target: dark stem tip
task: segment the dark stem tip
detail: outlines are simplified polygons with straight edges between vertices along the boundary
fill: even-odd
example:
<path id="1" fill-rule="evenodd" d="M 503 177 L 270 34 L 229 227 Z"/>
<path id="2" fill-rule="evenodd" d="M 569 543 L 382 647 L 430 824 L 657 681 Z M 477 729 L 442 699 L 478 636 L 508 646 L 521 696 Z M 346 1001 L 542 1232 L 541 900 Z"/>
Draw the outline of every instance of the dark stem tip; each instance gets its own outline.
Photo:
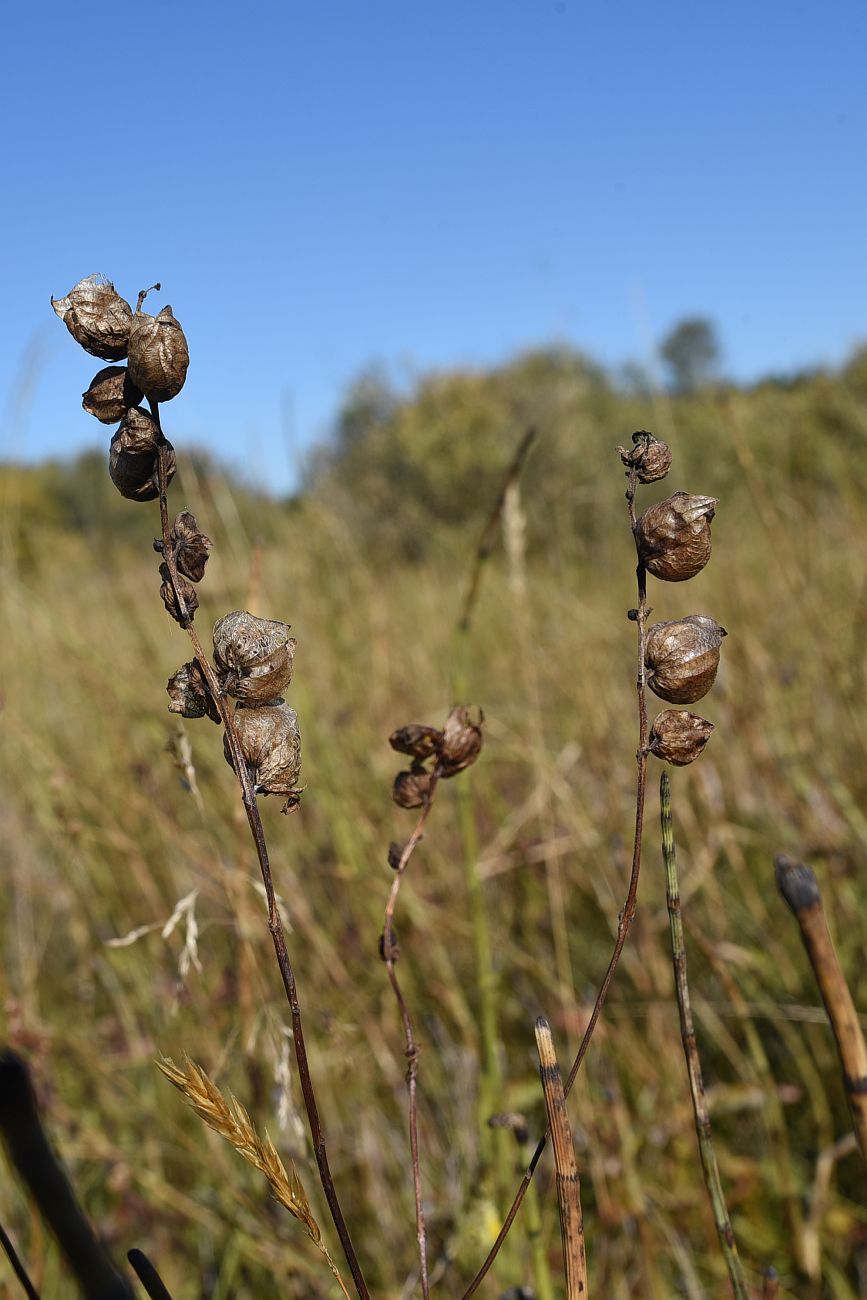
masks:
<path id="1" fill-rule="evenodd" d="M 821 904 L 821 896 L 815 875 L 811 868 L 794 860 L 783 854 L 775 856 L 775 875 L 778 888 L 784 900 L 793 912 L 798 912 L 806 908 Z"/>

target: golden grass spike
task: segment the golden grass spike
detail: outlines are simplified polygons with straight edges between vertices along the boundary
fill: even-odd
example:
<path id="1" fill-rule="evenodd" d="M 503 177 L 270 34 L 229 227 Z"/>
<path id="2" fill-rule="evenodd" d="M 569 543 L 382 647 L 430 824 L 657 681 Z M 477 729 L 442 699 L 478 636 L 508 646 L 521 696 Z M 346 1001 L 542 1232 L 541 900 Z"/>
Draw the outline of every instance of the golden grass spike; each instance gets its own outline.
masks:
<path id="1" fill-rule="evenodd" d="M 347 1300 L 349 1296 L 339 1272 L 321 1238 L 321 1230 L 313 1214 L 301 1181 L 293 1165 L 287 1170 L 280 1155 L 266 1131 L 263 1139 L 256 1131 L 245 1107 L 231 1093 L 228 1101 L 203 1069 L 187 1057 L 184 1070 L 169 1058 L 163 1058 L 155 1063 L 163 1074 L 183 1095 L 188 1103 L 209 1128 L 225 1139 L 251 1164 L 264 1174 L 276 1199 L 302 1224 L 309 1238 L 321 1252 Z"/>

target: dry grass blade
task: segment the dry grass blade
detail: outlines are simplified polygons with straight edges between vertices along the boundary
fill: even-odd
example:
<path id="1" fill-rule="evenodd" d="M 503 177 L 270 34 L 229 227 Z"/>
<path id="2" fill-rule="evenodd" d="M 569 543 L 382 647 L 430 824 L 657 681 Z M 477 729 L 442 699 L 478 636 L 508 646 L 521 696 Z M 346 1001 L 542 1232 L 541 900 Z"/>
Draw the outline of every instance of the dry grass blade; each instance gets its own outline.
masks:
<path id="1" fill-rule="evenodd" d="M 168 1057 L 156 1062 L 162 1073 L 181 1093 L 206 1125 L 226 1140 L 251 1164 L 265 1175 L 277 1200 L 302 1224 L 308 1236 L 325 1258 L 344 1295 L 348 1294 L 339 1272 L 322 1240 L 320 1228 L 312 1212 L 301 1181 L 293 1166 L 288 1172 L 266 1130 L 263 1138 L 257 1133 L 244 1106 L 232 1094 L 227 1100 L 204 1070 L 187 1057 L 184 1070 Z"/>
<path id="2" fill-rule="evenodd" d="M 540 1064 L 540 1073 L 554 1150 L 564 1262 L 569 1300 L 577 1300 L 588 1295 L 587 1272 L 579 1177 L 566 1105 L 562 1080 L 549 1023 L 544 1017 L 539 1017 L 534 1027 Z"/>

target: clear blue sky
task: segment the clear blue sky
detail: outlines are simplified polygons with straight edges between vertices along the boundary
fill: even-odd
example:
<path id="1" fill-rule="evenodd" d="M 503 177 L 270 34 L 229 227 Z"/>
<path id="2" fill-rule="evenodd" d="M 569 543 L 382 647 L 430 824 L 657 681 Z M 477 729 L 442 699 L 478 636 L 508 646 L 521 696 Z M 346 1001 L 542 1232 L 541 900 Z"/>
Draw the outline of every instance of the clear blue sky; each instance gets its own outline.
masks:
<path id="1" fill-rule="evenodd" d="M 289 0 L 282 3 L 34 3 L 4 8 L 2 240 L 6 308 L 0 314 L 0 455 L 31 458 L 108 443 L 107 431 L 79 408 L 80 395 L 97 366 L 73 342 L 48 305 L 83 275 L 104 271 L 128 299 L 157 278 L 187 333 L 192 359 L 186 388 L 164 413 L 177 446 L 194 441 L 249 460 L 257 477 L 287 488 L 299 453 L 326 430 L 349 380 L 371 360 L 394 366 L 398 373 L 500 360 L 525 345 L 568 340 L 608 364 L 649 357 L 655 341 L 683 314 L 706 313 L 718 323 L 728 373 L 738 378 L 840 359 L 867 334 L 867 8 L 853 0 L 732 0 L 714 4 L 637 0 Z"/>

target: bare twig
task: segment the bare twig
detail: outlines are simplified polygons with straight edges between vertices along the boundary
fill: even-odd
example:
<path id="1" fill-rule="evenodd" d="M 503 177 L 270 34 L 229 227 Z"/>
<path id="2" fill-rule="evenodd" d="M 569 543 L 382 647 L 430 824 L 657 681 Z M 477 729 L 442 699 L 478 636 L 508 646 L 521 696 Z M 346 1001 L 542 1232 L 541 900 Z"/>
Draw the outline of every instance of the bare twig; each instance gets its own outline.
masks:
<path id="1" fill-rule="evenodd" d="M 390 982 L 396 998 L 405 1034 L 405 1053 L 407 1060 L 408 1119 L 415 1204 L 416 1226 L 421 1286 L 424 1300 L 428 1300 L 430 1292 L 426 1231 L 423 1204 L 418 1134 L 417 1097 L 418 1049 L 408 1008 L 398 981 L 395 967 L 398 951 L 393 922 L 398 895 L 404 874 L 412 854 L 422 838 L 425 825 L 432 806 L 438 779 L 438 769 L 434 768 L 425 802 L 412 834 L 404 846 L 397 864 L 386 906 L 382 936 L 382 955 Z"/>
<path id="2" fill-rule="evenodd" d="M 128 1261 L 135 1272 L 142 1286 L 151 1300 L 173 1300 L 155 1267 L 141 1249 L 133 1248 L 127 1254 Z"/>
<path id="3" fill-rule="evenodd" d="M 580 1180 L 575 1157 L 562 1080 L 549 1023 L 544 1017 L 539 1017 L 534 1027 L 540 1064 L 540 1073 L 554 1152 L 559 1211 L 568 1300 L 588 1296 L 586 1258 L 580 1191 Z"/>
<path id="4" fill-rule="evenodd" d="M 667 772 L 663 772 L 660 781 L 662 847 L 666 876 L 666 895 L 669 914 L 674 976 L 683 1045 L 686 1062 L 703 1174 L 714 1217 L 717 1232 L 736 1300 L 749 1300 L 749 1293 L 729 1217 L 712 1139 L 711 1125 L 691 1009 L 687 971 L 687 963 L 677 870 L 672 816 L 670 780 Z"/>
<path id="5" fill-rule="evenodd" d="M 214 670 L 201 644 L 185 604 L 174 558 L 167 504 L 167 446 L 162 436 L 158 452 L 158 485 L 164 561 L 168 569 L 182 623 L 190 638 L 196 659 L 220 714 L 231 754 L 233 767 L 240 784 L 245 811 L 256 850 L 266 895 L 269 928 L 292 1018 L 294 1048 L 302 1092 L 321 1183 L 338 1236 L 360 1300 L 369 1300 L 369 1294 L 357 1255 L 346 1224 L 333 1182 L 304 1040 L 301 1012 L 295 979 L 288 953 L 282 921 L 276 899 L 266 841 L 255 794 L 230 709 Z M 153 418 L 160 428 L 158 403 L 150 402 Z"/>
<path id="6" fill-rule="evenodd" d="M 779 1294 L 779 1279 L 776 1270 L 772 1267 L 768 1267 L 763 1275 L 762 1296 L 762 1300 L 776 1300 Z"/>
<path id="7" fill-rule="evenodd" d="M 18 1279 L 29 1300 L 40 1300 L 39 1295 L 32 1283 L 22 1262 L 11 1240 L 2 1225 L 0 1225 L 0 1245 L 7 1256 L 13 1271 Z"/>
<path id="8" fill-rule="evenodd" d="M 635 494 L 638 474 L 632 468 L 628 473 L 627 501 L 630 524 L 636 543 L 638 558 L 636 570 L 638 607 L 629 614 L 638 627 L 638 658 L 637 687 L 639 726 L 639 743 L 636 755 L 637 773 L 634 839 L 629 881 L 625 901 L 619 916 L 614 948 L 596 998 L 592 1012 L 565 1084 L 564 1094 L 568 1096 L 581 1065 L 605 1002 L 634 918 L 641 863 L 641 851 L 647 776 L 648 744 L 645 655 L 647 618 L 650 612 L 646 600 L 646 571 L 640 556 L 636 534 Z M 481 1267 L 460 1298 L 466 1300 L 475 1293 L 492 1265 L 511 1228 L 543 1152 L 550 1129 L 546 1131 L 538 1144 L 498 1235 Z"/>
<path id="9" fill-rule="evenodd" d="M 776 880 L 782 896 L 797 920 L 810 963 L 832 1027 L 842 1068 L 843 1078 L 862 1159 L 867 1166 L 867 1048 L 855 1006 L 829 930 L 816 877 L 811 869 L 779 854 L 775 860 Z"/>

